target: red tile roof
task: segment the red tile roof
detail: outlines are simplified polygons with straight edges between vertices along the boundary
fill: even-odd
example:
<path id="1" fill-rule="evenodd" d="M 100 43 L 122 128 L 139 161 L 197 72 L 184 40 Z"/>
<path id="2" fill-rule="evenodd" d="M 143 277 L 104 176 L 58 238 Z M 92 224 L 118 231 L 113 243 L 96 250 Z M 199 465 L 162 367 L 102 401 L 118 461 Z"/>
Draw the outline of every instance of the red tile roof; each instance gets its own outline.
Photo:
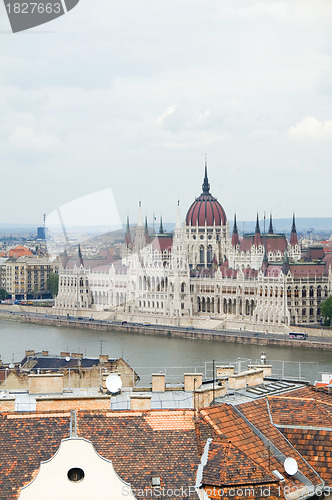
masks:
<path id="1" fill-rule="evenodd" d="M 167 236 L 159 235 L 153 239 L 151 243 L 152 244 L 152 248 L 153 250 L 157 250 L 158 252 L 162 252 L 166 250 L 168 253 L 171 252 L 173 241 L 173 240 L 172 236 Z"/>
<path id="2" fill-rule="evenodd" d="M 283 454 L 287 457 L 292 457 L 296 459 L 299 465 L 301 472 L 316 485 L 321 484 L 321 479 L 307 464 L 303 459 L 286 440 L 281 433 L 270 421 L 267 404 L 265 398 L 260 400 L 236 406 L 236 408 L 225 404 L 201 410 L 200 414 L 205 421 L 210 425 L 213 432 L 221 441 L 231 442 L 231 443 L 270 475 L 273 470 L 278 470 L 282 475 L 283 471 L 283 466 L 280 462 L 280 457 L 274 455 L 267 445 L 260 438 L 257 434 L 257 430 L 266 436 L 272 444 Z M 288 476 L 284 473 L 285 481 L 283 484 L 292 487 L 300 488 L 304 485 L 294 477 Z M 254 427 L 247 422 L 246 417 L 254 426 Z"/>
<path id="3" fill-rule="evenodd" d="M 332 395 L 326 393 L 322 391 L 317 391 L 311 387 L 304 388 L 285 395 L 269 397 L 272 421 L 277 425 L 283 434 L 317 472 L 328 485 L 332 487 Z"/>
<path id="4" fill-rule="evenodd" d="M 326 263 L 327 267 L 332 267 L 332 252 L 330 252 L 326 254 L 323 260 Z"/>
<path id="5" fill-rule="evenodd" d="M 283 254 L 287 248 L 287 241 L 285 235 L 281 234 L 280 235 L 276 234 L 263 234 L 261 237 L 261 242 L 267 252 L 275 253 L 279 251 Z M 251 235 L 244 235 L 240 245 L 240 251 L 248 252 L 254 244 L 255 235 L 253 234 Z"/>
<path id="6" fill-rule="evenodd" d="M 266 273 L 267 276 L 274 277 L 278 277 L 282 271 L 282 265 L 280 265 L 272 264 L 268 266 Z"/>
<path id="7" fill-rule="evenodd" d="M 269 441 L 285 456 L 294 458 L 297 462 L 300 470 L 313 484 L 320 484 L 321 480 L 317 473 L 312 470 L 303 459 L 299 453 L 284 439 L 282 433 L 275 427 L 271 421 L 269 413 L 269 408 L 267 400 L 264 398 L 246 404 L 242 404 L 237 407 L 244 416 L 261 432 L 268 437 Z M 291 480 L 289 477 L 285 481 L 297 481 L 294 476 Z"/>
<path id="8" fill-rule="evenodd" d="M 240 247 L 240 251 L 244 252 L 248 252 L 250 251 L 254 241 L 254 235 L 244 235 L 241 242 Z"/>
<path id="9" fill-rule="evenodd" d="M 9 250 L 8 255 L 10 257 L 14 257 L 31 256 L 33 255 L 31 251 L 25 247 L 19 245 L 19 246 Z"/>
<path id="10" fill-rule="evenodd" d="M 77 423 L 78 435 L 91 441 L 100 455 L 112 461 L 115 470 L 124 481 L 129 482 L 134 490 L 144 490 L 152 492 L 142 498 L 157 498 L 161 496 L 151 488 L 151 477 L 160 477 L 162 487 L 175 489 L 195 484 L 197 470 L 207 439 L 212 438 L 202 478 L 204 487 L 223 486 L 235 500 L 241 496 L 231 495 L 229 488 L 238 485 L 271 485 L 270 500 L 278 498 L 276 487 L 280 485 L 301 489 L 304 485 L 299 479 L 286 474 L 283 468 L 283 456 L 296 458 L 300 471 L 315 485 L 321 484 L 321 478 L 310 465 L 332 486 L 332 447 L 331 432 L 321 427 L 331 427 L 332 396 L 306 388 L 285 394 L 238 405 L 223 404 L 202 409 L 195 419 L 195 411 L 188 410 L 117 411 L 103 410 L 77 412 Z M 58 448 L 61 440 L 69 436 L 70 414 L 65 412 L 41 413 L 14 413 L 5 413 L 0 416 L 0 454 L 2 466 L 0 474 L 0 500 L 10 500 L 17 499 L 20 487 L 30 482 L 38 472 L 40 462 L 51 458 Z M 273 473 L 275 469 L 285 477 L 285 482 L 280 483 Z M 305 459 L 298 453 L 290 443 L 294 444 Z M 312 427 L 304 432 L 303 425 Z M 254 498 L 262 498 L 258 492 Z"/>
<path id="11" fill-rule="evenodd" d="M 290 272 L 294 278 L 307 277 L 313 277 L 317 276 L 318 277 L 326 275 L 328 273 L 326 265 L 323 263 L 304 263 L 299 262 L 299 263 L 290 264 Z"/>
<path id="12" fill-rule="evenodd" d="M 40 467 L 40 462 L 50 459 L 57 451 L 62 438 L 68 437 L 69 431 L 70 413 L 53 416 L 49 414 L 39 415 L 35 414 L 31 415 L 23 414 L 0 415 L 0 460 L 1 464 L 0 481 L 0 500 L 13 500 L 18 498 L 19 491 L 21 487 L 29 483 L 36 475 Z M 12 418 L 16 416 L 20 418 Z"/>
<path id="13" fill-rule="evenodd" d="M 206 485 L 221 486 L 230 486 L 244 484 L 277 483 L 278 479 L 270 474 L 256 463 L 251 458 L 238 448 L 230 441 L 228 442 L 217 441 L 210 444 L 208 456 L 208 461 L 203 471 L 202 483 Z"/>
<path id="14" fill-rule="evenodd" d="M 200 461 L 197 443 L 193 411 L 176 410 L 147 412 L 77 411 L 78 435 L 92 442 L 97 452 L 107 459 L 112 461 L 115 470 L 124 481 L 129 482 L 134 490 L 147 490 L 143 498 L 160 498 L 160 493 L 154 493 L 151 482 L 152 477 L 160 477 L 162 487 L 173 489 L 195 485 L 197 468 Z M 23 413 L 2 414 L 0 429 L 0 456 L 2 465 L 0 475 L 0 500 L 17 500 L 21 486 L 28 484 L 36 476 L 41 462 L 49 459 L 56 453 L 62 438 L 69 438 L 70 413 L 56 412 L 52 414 Z M 192 494 L 191 498 L 196 498 L 196 494 Z"/>

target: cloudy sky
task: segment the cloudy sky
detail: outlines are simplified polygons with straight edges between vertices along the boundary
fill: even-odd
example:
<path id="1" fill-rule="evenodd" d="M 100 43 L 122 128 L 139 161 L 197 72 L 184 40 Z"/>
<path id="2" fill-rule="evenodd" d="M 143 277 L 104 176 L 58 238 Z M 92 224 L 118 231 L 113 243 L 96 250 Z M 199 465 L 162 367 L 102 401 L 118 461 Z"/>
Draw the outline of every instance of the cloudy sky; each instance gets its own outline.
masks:
<path id="1" fill-rule="evenodd" d="M 205 155 L 207 155 L 211 190 L 221 203 L 230 220 L 236 210 L 239 220 L 254 220 L 257 212 L 272 212 L 276 218 L 289 217 L 294 210 L 298 217 L 332 216 L 332 3 L 328 0 L 125 0 L 80 0 L 79 4 L 65 16 L 27 32 L 12 34 L 3 4 L 0 5 L 0 112 L 1 222 L 41 223 L 43 212 L 49 213 L 74 199 L 105 189 L 112 190 L 122 221 L 128 214 L 134 222 L 139 201 L 151 221 L 152 212 L 168 221 L 175 221 L 176 205 L 179 198 L 183 217 L 189 205 L 201 191 Z"/>

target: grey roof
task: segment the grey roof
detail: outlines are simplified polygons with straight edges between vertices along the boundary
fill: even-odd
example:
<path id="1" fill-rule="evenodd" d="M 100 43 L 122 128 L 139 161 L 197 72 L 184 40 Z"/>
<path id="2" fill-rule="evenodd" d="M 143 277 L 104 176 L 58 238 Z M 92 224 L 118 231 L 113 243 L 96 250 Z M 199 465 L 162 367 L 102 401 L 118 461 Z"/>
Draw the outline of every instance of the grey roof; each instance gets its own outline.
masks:
<path id="1" fill-rule="evenodd" d="M 90 368 L 99 365 L 99 358 L 85 358 L 79 359 L 71 356 L 69 361 L 66 360 L 66 357 L 60 356 L 44 356 L 39 354 L 26 357 L 21 361 L 21 366 L 25 369 L 25 364 L 30 360 L 36 361 L 33 367 L 33 370 L 38 369 L 50 369 L 73 368 L 79 366 L 83 368 Z M 108 359 L 108 362 L 112 363 L 116 359 Z"/>
<path id="2" fill-rule="evenodd" d="M 130 409 L 130 395 L 151 395 L 151 409 L 193 409 L 193 401 L 192 392 L 178 391 L 167 391 L 165 392 L 136 392 L 132 393 L 128 392 L 122 392 L 121 394 L 111 397 L 111 410 L 123 410 Z"/>

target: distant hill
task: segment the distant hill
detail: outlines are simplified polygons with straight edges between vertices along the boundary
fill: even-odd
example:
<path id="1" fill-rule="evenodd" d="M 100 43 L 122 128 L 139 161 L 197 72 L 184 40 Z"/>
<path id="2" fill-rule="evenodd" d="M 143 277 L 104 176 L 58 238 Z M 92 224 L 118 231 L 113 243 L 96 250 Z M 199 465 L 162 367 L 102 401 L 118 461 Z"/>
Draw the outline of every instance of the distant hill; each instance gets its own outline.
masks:
<path id="1" fill-rule="evenodd" d="M 306 234 L 310 233 L 315 234 L 321 234 L 332 235 L 332 217 L 326 217 L 324 218 L 296 218 L 296 227 L 299 234 Z M 0 223 L 0 235 L 2 234 L 17 236 L 21 234 L 37 234 L 37 226 L 29 224 L 12 224 Z M 292 223 L 292 218 L 286 218 L 284 219 L 273 219 L 273 226 L 275 232 L 290 234 Z M 251 233 L 255 231 L 256 221 L 238 221 L 238 229 L 240 234 L 247 233 Z M 90 226 L 88 227 L 73 228 L 75 233 L 79 230 L 88 234 L 94 233 L 101 234 L 109 232 L 109 228 L 101 226 L 94 228 Z M 174 231 L 175 223 L 163 223 L 165 233 Z M 268 231 L 269 223 L 269 218 L 265 219 L 265 230 Z M 264 230 L 264 220 L 260 220 L 260 227 L 262 233 Z M 154 230 L 158 232 L 159 224 L 154 224 Z M 229 220 L 230 228 L 232 232 L 233 220 Z M 152 225 L 149 225 L 149 231 L 152 232 Z M 113 232 L 121 234 L 121 230 Z M 132 231 L 135 226 L 131 226 Z M 125 225 L 123 229 L 125 232 Z"/>
<path id="2" fill-rule="evenodd" d="M 296 228 L 298 233 L 306 234 L 309 233 L 321 233 L 332 234 L 332 216 L 327 218 L 296 218 Z M 292 218 L 283 219 L 273 219 L 273 226 L 275 232 L 290 234 L 292 223 Z M 238 221 L 238 228 L 241 233 L 249 233 L 255 231 L 256 221 Z M 269 223 L 269 218 L 266 218 L 265 223 L 265 230 L 268 231 Z M 260 227 L 262 233 L 264 229 L 264 220 L 260 220 Z M 230 221 L 230 230 L 232 230 L 232 221 Z"/>

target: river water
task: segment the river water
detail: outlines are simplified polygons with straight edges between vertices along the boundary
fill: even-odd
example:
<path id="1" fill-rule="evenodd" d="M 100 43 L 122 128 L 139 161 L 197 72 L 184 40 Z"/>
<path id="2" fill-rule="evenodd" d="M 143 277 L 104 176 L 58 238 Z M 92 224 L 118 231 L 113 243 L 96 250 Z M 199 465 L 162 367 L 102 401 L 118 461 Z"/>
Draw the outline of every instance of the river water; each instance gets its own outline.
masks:
<path id="1" fill-rule="evenodd" d="M 88 357 L 98 357 L 100 353 L 108 354 L 110 358 L 116 358 L 121 356 L 134 368 L 144 382 L 149 382 L 151 372 L 166 371 L 166 382 L 173 382 L 180 381 L 184 372 L 193 371 L 202 372 L 208 376 L 212 373 L 212 359 L 225 364 L 239 362 L 237 358 L 242 358 L 242 369 L 246 368 L 248 359 L 256 362 L 264 351 L 268 360 L 273 366 L 273 375 L 297 378 L 313 381 L 321 379 L 321 372 L 332 372 L 332 355 L 331 351 L 307 349 L 300 349 L 272 346 L 261 346 L 213 341 L 206 341 L 177 338 L 148 336 L 143 334 L 93 330 L 88 329 L 48 326 L 0 320 L 0 354 L 4 362 L 19 361 L 23 359 L 25 350 L 32 349 L 36 351 L 48 350 L 50 354 L 58 354 L 62 351 L 81 352 Z"/>

